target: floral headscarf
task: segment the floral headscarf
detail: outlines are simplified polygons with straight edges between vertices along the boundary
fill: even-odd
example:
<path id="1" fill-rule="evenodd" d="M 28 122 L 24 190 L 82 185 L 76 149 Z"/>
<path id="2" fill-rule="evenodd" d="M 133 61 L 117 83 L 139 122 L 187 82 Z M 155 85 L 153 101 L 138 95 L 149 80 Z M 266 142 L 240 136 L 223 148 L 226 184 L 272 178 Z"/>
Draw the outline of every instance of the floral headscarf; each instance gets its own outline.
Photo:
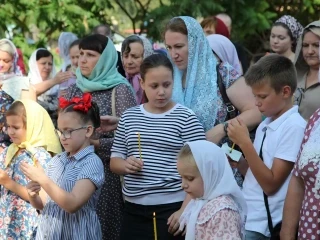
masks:
<path id="1" fill-rule="evenodd" d="M 204 33 L 199 23 L 194 18 L 187 16 L 180 16 L 179 18 L 183 20 L 187 28 L 188 36 L 188 63 L 186 77 L 186 84 L 185 89 L 182 85 L 182 80 L 184 72 L 180 70 L 173 62 L 174 72 L 173 101 L 181 104 L 193 110 L 206 131 L 210 130 L 215 124 L 219 106 L 217 102 L 218 101 L 217 92 L 217 78 L 216 65 L 217 63 Z"/>
<path id="2" fill-rule="evenodd" d="M 275 22 L 276 23 L 282 23 L 286 25 L 289 28 L 294 39 L 295 44 L 301 35 L 303 31 L 303 27 L 298 21 L 298 20 L 293 17 L 289 15 L 284 15 Z"/>

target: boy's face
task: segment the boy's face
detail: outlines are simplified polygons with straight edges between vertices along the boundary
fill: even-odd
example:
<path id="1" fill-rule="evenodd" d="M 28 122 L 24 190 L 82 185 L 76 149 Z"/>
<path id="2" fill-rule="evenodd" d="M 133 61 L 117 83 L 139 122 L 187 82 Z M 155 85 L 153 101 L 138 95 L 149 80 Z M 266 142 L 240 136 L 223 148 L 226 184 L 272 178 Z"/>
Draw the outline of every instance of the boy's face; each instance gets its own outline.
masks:
<path id="1" fill-rule="evenodd" d="M 273 118 L 273 120 L 274 120 L 280 116 L 286 111 L 288 110 L 287 105 L 288 105 L 288 101 L 291 101 L 292 96 L 290 87 L 288 86 L 284 86 L 280 92 L 278 93 L 272 88 L 268 82 L 264 82 L 266 83 L 259 84 L 252 86 L 252 91 L 255 97 L 256 102 L 256 106 L 260 109 L 259 110 L 264 116 Z"/>

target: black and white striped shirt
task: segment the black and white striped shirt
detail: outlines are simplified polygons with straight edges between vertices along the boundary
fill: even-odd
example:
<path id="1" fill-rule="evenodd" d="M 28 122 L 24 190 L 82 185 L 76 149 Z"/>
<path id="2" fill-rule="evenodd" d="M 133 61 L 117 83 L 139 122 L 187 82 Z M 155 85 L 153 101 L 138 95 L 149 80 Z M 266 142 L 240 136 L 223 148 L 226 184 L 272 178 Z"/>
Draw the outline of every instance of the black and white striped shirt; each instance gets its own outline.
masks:
<path id="1" fill-rule="evenodd" d="M 202 126 L 199 121 L 191 110 L 177 103 L 172 109 L 162 114 L 153 114 L 146 111 L 142 105 L 134 107 L 126 111 L 122 116 L 119 122 L 112 150 L 112 157 L 119 157 L 125 159 L 130 156 L 140 158 L 139 154 L 138 133 L 140 133 L 140 138 L 142 154 L 142 158 L 144 165 L 142 170 L 134 174 L 129 174 L 124 177 L 125 181 L 123 192 L 127 201 L 133 202 L 138 204 L 151 205 L 174 202 L 183 201 L 185 195 L 181 188 L 181 178 L 176 168 L 177 158 L 177 154 L 186 142 L 200 140 L 205 140 L 205 134 Z"/>

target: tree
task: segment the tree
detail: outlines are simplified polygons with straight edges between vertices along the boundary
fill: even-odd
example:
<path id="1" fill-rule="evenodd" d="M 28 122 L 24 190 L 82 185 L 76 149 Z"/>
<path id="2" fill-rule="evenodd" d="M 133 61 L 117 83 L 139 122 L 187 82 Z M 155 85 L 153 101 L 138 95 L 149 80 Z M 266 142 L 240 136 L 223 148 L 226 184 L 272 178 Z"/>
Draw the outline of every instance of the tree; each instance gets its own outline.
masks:
<path id="1" fill-rule="evenodd" d="M 216 1 L 196 0 L 171 0 L 169 3 L 163 4 L 149 13 L 147 21 L 149 22 L 147 30 L 149 36 L 156 40 L 162 40 L 161 34 L 164 26 L 168 20 L 175 16 L 188 15 L 196 18 L 200 18 L 216 14 L 221 12 L 225 12 L 229 14 L 233 21 L 232 39 L 243 43 L 247 50 L 252 55 L 258 52 L 265 52 L 269 46 L 268 42 L 270 29 L 274 21 L 283 15 L 288 14 L 294 16 L 304 25 L 320 18 L 320 0 L 220 0 Z"/>

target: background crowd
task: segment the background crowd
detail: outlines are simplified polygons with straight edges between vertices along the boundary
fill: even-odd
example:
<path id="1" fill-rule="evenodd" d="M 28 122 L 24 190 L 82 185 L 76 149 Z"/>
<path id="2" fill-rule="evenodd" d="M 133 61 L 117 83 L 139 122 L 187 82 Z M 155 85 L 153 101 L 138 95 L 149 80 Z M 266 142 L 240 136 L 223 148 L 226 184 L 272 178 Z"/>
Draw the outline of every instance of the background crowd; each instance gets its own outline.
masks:
<path id="1" fill-rule="evenodd" d="M 201 23 L 189 16 L 174 17 L 164 25 L 163 35 L 164 49 L 155 49 L 148 38 L 133 34 L 123 41 L 120 52 L 116 51 L 109 25 L 100 25 L 94 28 L 91 34 L 79 39 L 74 33 L 62 32 L 58 40 L 59 52 L 62 64 L 60 69 L 56 69 L 52 52 L 45 48 L 36 49 L 30 56 L 28 70 L 19 59 L 19 52 L 10 39 L 0 39 L 0 122 L 2 130 L 0 134 L 1 153 L 0 158 L 0 238 L 9 239 L 250 239 L 320 239 L 319 215 L 320 109 L 320 48 L 320 21 L 315 21 L 304 27 L 292 16 L 284 15 L 273 23 L 270 33 L 270 50 L 250 64 L 242 45 L 230 41 L 232 19 L 224 13 L 202 19 Z M 232 161 L 221 148 L 224 143 L 244 154 L 238 162 Z"/>

